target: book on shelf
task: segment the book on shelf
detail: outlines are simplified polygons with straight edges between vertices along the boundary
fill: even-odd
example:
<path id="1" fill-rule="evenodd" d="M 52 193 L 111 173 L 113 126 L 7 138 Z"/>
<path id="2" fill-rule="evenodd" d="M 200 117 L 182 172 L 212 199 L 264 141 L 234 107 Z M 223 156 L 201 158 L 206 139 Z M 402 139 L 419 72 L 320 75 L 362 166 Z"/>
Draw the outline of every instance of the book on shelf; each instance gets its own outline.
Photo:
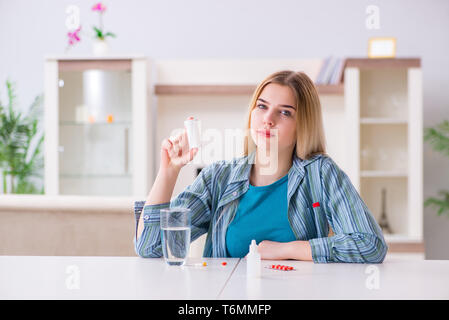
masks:
<path id="1" fill-rule="evenodd" d="M 345 58 L 339 57 L 335 57 L 331 56 L 324 59 L 322 66 L 315 83 L 319 85 L 335 85 L 341 83 L 342 81 L 343 72 L 345 64 Z"/>

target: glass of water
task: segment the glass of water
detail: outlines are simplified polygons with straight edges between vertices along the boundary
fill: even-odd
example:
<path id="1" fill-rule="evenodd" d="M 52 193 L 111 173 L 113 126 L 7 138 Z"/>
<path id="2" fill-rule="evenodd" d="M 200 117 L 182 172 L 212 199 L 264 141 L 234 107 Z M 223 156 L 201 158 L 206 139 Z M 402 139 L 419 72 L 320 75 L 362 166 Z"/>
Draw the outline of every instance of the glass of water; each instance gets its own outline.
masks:
<path id="1" fill-rule="evenodd" d="M 188 255 L 190 244 L 190 236 L 191 232 L 190 225 L 190 209 L 177 207 L 173 208 L 165 209 L 160 209 L 161 239 L 164 258 L 168 265 L 184 265 Z"/>

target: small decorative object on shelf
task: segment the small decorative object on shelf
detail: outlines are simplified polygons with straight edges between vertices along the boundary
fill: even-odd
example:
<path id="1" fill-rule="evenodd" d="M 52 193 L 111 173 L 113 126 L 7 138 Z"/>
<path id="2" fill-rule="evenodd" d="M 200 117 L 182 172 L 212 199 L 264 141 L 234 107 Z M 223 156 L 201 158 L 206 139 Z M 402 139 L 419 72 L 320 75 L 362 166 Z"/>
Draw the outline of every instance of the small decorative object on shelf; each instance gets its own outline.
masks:
<path id="1" fill-rule="evenodd" d="M 89 115 L 88 120 L 88 122 L 92 124 L 95 123 L 95 117 L 93 115 Z"/>
<path id="2" fill-rule="evenodd" d="M 70 5 L 66 7 L 66 12 L 68 15 L 66 18 L 65 25 L 68 31 L 67 34 L 68 39 L 68 43 L 65 52 L 67 53 L 69 49 L 73 47 L 77 43 L 81 40 L 80 34 L 81 30 L 80 19 L 80 10 L 78 6 L 74 5 Z"/>
<path id="3" fill-rule="evenodd" d="M 78 27 L 78 28 L 72 31 L 69 31 L 67 34 L 68 40 L 68 44 L 65 51 L 67 52 L 67 51 L 77 43 L 81 41 L 80 35 L 79 34 L 81 30 L 81 26 Z"/>
<path id="4" fill-rule="evenodd" d="M 396 38 L 390 37 L 383 38 L 373 38 L 369 39 L 368 52 L 368 58 L 394 58 L 396 53 Z"/>
<path id="5" fill-rule="evenodd" d="M 106 122 L 109 123 L 113 123 L 114 121 L 114 116 L 112 114 L 108 114 L 106 118 Z"/>
<path id="6" fill-rule="evenodd" d="M 95 33 L 94 41 L 93 46 L 93 55 L 98 56 L 106 55 L 109 51 L 109 46 L 106 40 L 107 37 L 117 37 L 114 33 L 104 31 L 103 22 L 103 15 L 106 10 L 106 6 L 103 3 L 99 2 L 92 7 L 92 11 L 98 12 L 99 16 L 99 27 L 93 26 Z"/>
<path id="7" fill-rule="evenodd" d="M 393 233 L 389 225 L 389 224 L 386 212 L 386 189 L 384 188 L 382 188 L 382 209 L 381 216 L 379 221 L 379 225 L 384 233 L 388 234 L 392 234 Z"/>

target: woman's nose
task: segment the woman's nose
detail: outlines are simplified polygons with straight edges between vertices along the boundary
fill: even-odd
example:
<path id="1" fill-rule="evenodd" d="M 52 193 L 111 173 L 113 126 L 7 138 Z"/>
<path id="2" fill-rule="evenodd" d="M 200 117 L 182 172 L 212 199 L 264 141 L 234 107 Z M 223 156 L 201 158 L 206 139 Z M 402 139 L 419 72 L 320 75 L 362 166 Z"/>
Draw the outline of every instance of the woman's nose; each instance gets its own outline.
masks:
<path id="1" fill-rule="evenodd" d="M 271 126 L 275 125 L 274 124 L 274 115 L 272 111 L 270 110 L 266 112 L 263 119 L 264 125 Z"/>

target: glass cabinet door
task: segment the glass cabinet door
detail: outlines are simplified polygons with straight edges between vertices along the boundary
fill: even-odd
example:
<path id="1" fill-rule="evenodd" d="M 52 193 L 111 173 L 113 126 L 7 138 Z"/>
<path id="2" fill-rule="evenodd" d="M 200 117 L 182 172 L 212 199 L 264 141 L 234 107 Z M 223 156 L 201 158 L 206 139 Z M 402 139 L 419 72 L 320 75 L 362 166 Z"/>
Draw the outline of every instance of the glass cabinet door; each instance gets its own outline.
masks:
<path id="1" fill-rule="evenodd" d="M 67 195 L 119 196 L 127 196 L 132 194 L 132 165 L 131 153 L 132 119 L 131 70 L 113 70 L 90 69 L 86 70 L 69 70 L 59 71 L 59 134 L 59 193 Z"/>

